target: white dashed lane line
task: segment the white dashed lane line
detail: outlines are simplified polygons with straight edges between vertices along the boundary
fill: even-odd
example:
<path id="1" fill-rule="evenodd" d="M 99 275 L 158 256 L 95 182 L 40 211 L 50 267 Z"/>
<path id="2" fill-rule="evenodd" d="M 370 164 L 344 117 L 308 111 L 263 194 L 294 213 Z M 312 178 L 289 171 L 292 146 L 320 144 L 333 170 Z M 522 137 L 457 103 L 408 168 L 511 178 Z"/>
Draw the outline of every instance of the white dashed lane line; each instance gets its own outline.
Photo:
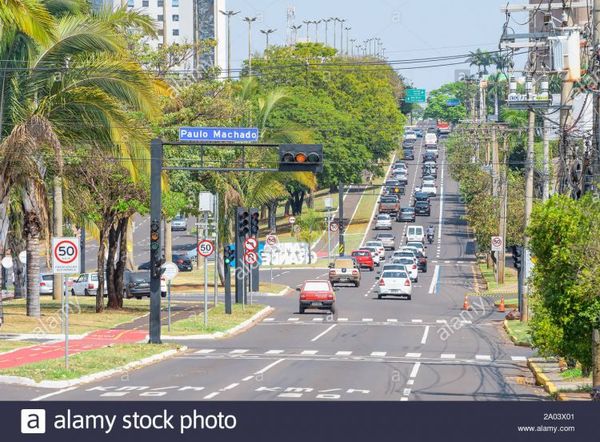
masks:
<path id="1" fill-rule="evenodd" d="M 313 338 L 312 337 L 311 342 L 315 342 L 316 341 L 327 333 L 331 330 L 336 327 L 336 324 L 333 324 L 324 331 Z"/>
<path id="2" fill-rule="evenodd" d="M 428 324 L 425 328 L 423 336 L 421 342 L 421 344 L 426 344 L 427 338 L 429 333 L 430 327 Z"/>

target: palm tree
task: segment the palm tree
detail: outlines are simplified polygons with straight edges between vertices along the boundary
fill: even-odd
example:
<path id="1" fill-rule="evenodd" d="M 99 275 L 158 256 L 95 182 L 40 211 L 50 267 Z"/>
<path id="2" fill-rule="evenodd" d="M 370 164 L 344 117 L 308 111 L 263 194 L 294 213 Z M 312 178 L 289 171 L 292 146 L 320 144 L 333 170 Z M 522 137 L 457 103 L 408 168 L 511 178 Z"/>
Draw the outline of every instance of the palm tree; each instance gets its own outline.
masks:
<path id="1" fill-rule="evenodd" d="M 480 48 L 475 51 L 471 51 L 467 60 L 468 63 L 470 63 L 470 66 L 477 66 L 478 70 L 480 76 L 488 74 L 487 67 L 493 63 L 492 59 L 492 55 L 486 51 L 482 51 Z M 483 66 L 483 72 L 482 68 Z"/>
<path id="2" fill-rule="evenodd" d="M 28 69 L 17 74 L 12 80 L 9 123 L 13 128 L 11 134 L 2 144 L 0 152 L 3 163 L 0 167 L 0 182 L 20 184 L 24 188 L 23 198 L 28 256 L 28 285 L 32 300 L 37 299 L 38 307 L 31 307 L 31 315 L 39 314 L 39 270 L 33 268 L 39 259 L 38 242 L 47 221 L 47 207 L 44 178 L 48 166 L 55 171 L 54 189 L 56 210 L 61 213 L 63 159 L 65 146 L 87 145 L 91 147 L 114 149 L 121 156 L 132 158 L 141 155 L 148 135 L 136 133 L 136 127 L 128 111 L 142 111 L 149 115 L 157 108 L 156 96 L 165 92 L 163 85 L 152 81 L 141 68 L 127 57 L 125 41 L 116 31 L 114 23 L 104 18 L 80 14 L 65 16 L 56 20 L 53 38 L 46 44 L 39 44 L 28 61 Z M 43 162 L 46 145 L 51 146 L 53 160 L 49 163 Z M 0 184 L 0 202 L 6 198 L 6 189 Z M 19 142 L 27 142 L 30 149 L 25 151 L 19 147 Z M 136 169 L 132 162 L 128 162 L 130 170 Z M 21 162 L 23 167 L 10 167 Z"/>

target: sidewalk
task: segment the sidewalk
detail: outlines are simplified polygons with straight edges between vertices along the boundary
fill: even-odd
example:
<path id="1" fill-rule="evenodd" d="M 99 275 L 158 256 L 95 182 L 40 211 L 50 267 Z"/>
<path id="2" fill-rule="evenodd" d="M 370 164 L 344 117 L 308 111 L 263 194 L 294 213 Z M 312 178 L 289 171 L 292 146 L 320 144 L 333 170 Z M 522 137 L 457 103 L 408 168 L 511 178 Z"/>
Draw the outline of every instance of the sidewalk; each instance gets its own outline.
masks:
<path id="1" fill-rule="evenodd" d="M 116 330 L 99 330 L 91 333 L 83 338 L 69 341 L 69 354 L 72 355 L 82 352 L 105 347 L 111 344 L 129 344 L 138 343 L 146 340 L 147 335 L 147 331 L 135 330 Z M 45 360 L 60 358 L 64 355 L 65 346 L 64 342 L 52 342 L 23 348 L 10 352 L 0 356 L 0 369 L 16 367 Z"/>

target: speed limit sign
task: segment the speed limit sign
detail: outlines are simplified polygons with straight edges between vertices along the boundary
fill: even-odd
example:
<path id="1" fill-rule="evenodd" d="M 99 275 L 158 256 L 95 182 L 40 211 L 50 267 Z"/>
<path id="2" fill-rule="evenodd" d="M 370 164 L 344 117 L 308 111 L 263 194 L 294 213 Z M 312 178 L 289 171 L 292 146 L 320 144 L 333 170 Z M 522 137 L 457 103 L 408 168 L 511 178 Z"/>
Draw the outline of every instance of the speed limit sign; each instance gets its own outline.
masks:
<path id="1" fill-rule="evenodd" d="M 80 273 L 80 262 L 79 257 L 80 253 L 79 246 L 79 241 L 75 238 L 53 238 L 52 245 L 53 269 L 53 273 L 58 274 L 65 274 Z"/>
<path id="2" fill-rule="evenodd" d="M 201 241 L 198 244 L 198 253 L 202 256 L 206 258 L 210 256 L 214 253 L 214 245 L 212 241 L 206 239 Z"/>

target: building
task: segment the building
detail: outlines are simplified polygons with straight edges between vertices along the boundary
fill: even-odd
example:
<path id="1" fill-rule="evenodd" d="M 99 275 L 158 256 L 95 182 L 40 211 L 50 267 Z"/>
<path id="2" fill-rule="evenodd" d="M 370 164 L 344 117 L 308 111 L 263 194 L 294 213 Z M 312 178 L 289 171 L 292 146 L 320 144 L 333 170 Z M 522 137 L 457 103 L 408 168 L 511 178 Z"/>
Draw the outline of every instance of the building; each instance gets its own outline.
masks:
<path id="1" fill-rule="evenodd" d="M 158 39 L 149 40 L 149 44 L 156 48 L 164 44 L 185 43 L 195 43 L 208 39 L 214 39 L 217 43 L 215 47 L 205 53 L 195 55 L 183 66 L 178 67 L 183 70 L 209 69 L 217 66 L 225 73 L 227 60 L 226 23 L 226 17 L 218 12 L 226 8 L 225 0 L 92 0 L 92 5 L 96 10 L 106 6 L 119 7 L 124 5 L 142 12 L 156 20 L 159 34 Z"/>

